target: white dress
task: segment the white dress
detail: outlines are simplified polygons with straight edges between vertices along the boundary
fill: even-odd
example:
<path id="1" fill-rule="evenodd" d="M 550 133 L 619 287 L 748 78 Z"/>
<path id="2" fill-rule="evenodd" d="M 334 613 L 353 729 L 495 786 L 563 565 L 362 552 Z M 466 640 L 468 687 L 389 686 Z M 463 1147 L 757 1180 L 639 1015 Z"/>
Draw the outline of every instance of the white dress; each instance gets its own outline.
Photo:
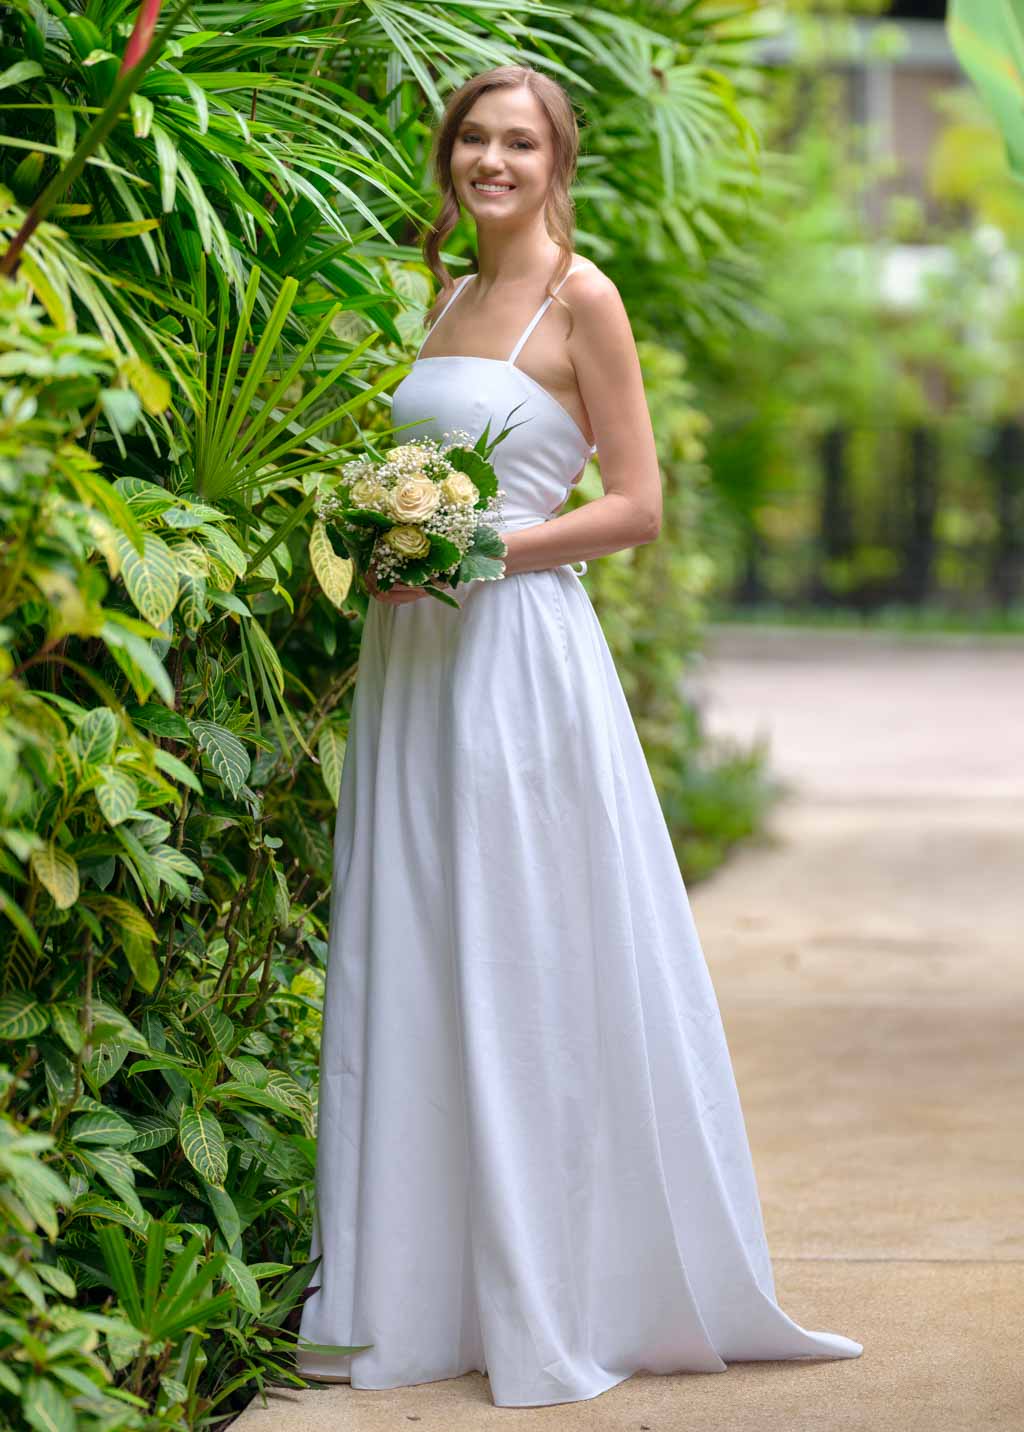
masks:
<path id="1" fill-rule="evenodd" d="M 862 1344 L 835 1333 L 803 1330 L 777 1306 L 755 1175 L 721 1017 L 663 814 L 609 649 L 587 591 L 570 565 L 459 586 L 460 611 L 429 597 L 398 606 L 369 602 L 337 816 L 320 1084 L 313 1291 L 302 1308 L 301 1337 L 311 1343 L 370 1347 L 356 1354 L 299 1353 L 299 1371 L 374 1390 L 486 1372 L 495 1406 L 537 1406 L 592 1398 L 635 1373 L 723 1372 L 732 1360 L 857 1357 Z M 553 396 L 515 365 L 520 350 L 551 302 L 547 298 L 507 361 L 459 355 L 419 359 L 394 394 L 394 423 L 424 422 L 400 435 L 497 432 L 512 407 L 524 422 L 494 451 L 508 529 L 543 521 L 558 509 L 592 449 L 574 420 Z"/>

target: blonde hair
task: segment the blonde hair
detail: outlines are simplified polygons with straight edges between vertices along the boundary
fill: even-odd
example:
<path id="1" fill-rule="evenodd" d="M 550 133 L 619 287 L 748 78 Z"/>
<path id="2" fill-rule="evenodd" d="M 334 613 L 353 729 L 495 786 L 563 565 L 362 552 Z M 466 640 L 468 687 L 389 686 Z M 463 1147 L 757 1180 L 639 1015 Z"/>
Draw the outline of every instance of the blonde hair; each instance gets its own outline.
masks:
<path id="1" fill-rule="evenodd" d="M 480 96 L 494 89 L 523 87 L 535 95 L 547 116 L 553 138 L 554 162 L 545 212 L 546 228 L 562 252 L 546 292 L 570 312 L 568 304 L 550 290 L 563 278 L 572 262 L 575 207 L 570 188 L 576 176 L 579 148 L 579 130 L 571 99 L 563 87 L 550 77 L 526 65 L 508 65 L 491 69 L 471 77 L 449 97 L 434 137 L 431 167 L 441 198 L 440 206 L 422 241 L 423 258 L 441 285 L 441 291 L 427 317 L 429 323 L 454 289 L 454 282 L 440 255 L 441 248 L 458 221 L 460 211 L 451 176 L 451 157 L 460 124 Z"/>

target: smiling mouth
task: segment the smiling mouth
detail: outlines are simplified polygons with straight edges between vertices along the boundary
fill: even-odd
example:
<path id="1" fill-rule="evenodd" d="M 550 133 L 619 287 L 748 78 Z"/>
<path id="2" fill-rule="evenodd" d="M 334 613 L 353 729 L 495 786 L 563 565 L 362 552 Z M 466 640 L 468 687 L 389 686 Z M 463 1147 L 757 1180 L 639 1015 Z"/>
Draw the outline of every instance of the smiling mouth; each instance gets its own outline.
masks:
<path id="1" fill-rule="evenodd" d="M 508 184 L 494 184 L 483 181 L 472 181 L 472 187 L 479 192 L 493 194 L 499 194 L 511 192 L 515 186 Z"/>

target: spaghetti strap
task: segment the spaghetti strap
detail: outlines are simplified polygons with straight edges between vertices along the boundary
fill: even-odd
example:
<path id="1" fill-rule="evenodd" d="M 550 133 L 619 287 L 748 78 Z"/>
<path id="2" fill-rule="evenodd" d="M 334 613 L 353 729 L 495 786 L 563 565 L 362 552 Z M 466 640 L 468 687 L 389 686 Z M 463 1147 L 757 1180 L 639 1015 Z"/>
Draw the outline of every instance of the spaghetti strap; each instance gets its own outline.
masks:
<path id="1" fill-rule="evenodd" d="M 553 296 L 570 276 L 586 265 L 575 265 L 568 271 L 541 305 L 519 339 L 507 361 L 510 365 L 514 366 L 517 358 L 527 340 L 553 300 Z"/>
<path id="2" fill-rule="evenodd" d="M 471 273 L 461 277 L 455 284 L 454 291 L 438 315 L 433 324 L 428 330 L 417 350 L 416 356 L 417 360 L 430 336 L 434 333 L 444 316 L 466 286 L 475 275 Z"/>

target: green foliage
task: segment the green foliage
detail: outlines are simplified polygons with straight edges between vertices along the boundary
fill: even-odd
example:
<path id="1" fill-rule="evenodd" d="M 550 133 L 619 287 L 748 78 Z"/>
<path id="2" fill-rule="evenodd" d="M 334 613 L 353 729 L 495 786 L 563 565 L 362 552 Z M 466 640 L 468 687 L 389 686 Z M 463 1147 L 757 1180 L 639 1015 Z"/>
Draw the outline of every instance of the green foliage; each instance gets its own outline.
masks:
<path id="1" fill-rule="evenodd" d="M 681 865 L 689 879 L 697 880 L 719 865 L 730 845 L 756 831 L 775 790 L 763 773 L 763 751 L 741 752 L 719 749 L 703 730 L 699 710 L 684 700 L 684 684 L 689 669 L 698 659 L 700 636 L 716 566 L 708 519 L 712 487 L 704 453 L 709 420 L 694 407 L 694 391 L 683 356 L 652 341 L 638 343 L 663 478 L 663 517 L 658 541 L 611 555 L 588 567 L 586 582 L 614 656 Z M 596 474 L 588 470 L 571 505 L 596 495 Z"/>
<path id="2" fill-rule="evenodd" d="M 874 601 L 900 584 L 915 496 L 910 492 L 910 429 L 922 429 L 935 440 L 926 476 L 935 493 L 933 585 L 947 601 L 982 606 L 1000 521 L 1008 521 L 988 463 L 995 428 L 1021 411 L 1020 345 L 1024 310 L 1016 281 L 1024 208 L 1001 154 L 998 133 L 968 89 L 942 94 L 946 120 L 929 163 L 931 217 L 917 196 L 901 193 L 890 164 L 865 160 L 864 135 L 849 122 L 847 87 L 833 68 L 843 53 L 812 49 L 778 77 L 758 110 L 768 145 L 780 149 L 766 166 L 765 210 L 775 218 L 754 238 L 760 276 L 749 292 L 752 322 L 740 343 L 727 333 L 714 333 L 695 356 L 693 372 L 701 405 L 713 422 L 708 444 L 719 524 L 733 533 L 719 566 L 718 594 L 740 592 L 745 602 Z M 849 435 L 843 454 L 843 512 L 849 551 L 827 550 L 822 441 L 837 429 Z M 915 260 L 922 275 L 916 296 L 892 281 Z"/>
<path id="3" fill-rule="evenodd" d="M 1018 178 L 1024 178 L 1024 121 L 1021 110 L 1021 98 L 1024 87 L 1024 3 L 1020 0 L 1005 0 L 997 6 L 983 0 L 951 0 L 947 21 L 949 37 L 958 57 L 998 122 L 1002 133 L 1010 166 Z"/>
<path id="4" fill-rule="evenodd" d="M 95 147 L 81 145 L 112 95 L 133 7 L 17 0 L 0 15 L 0 242 L 7 243 L 77 151 L 83 166 L 23 246 L 16 277 L 0 281 L 0 1107 L 0 1421 L 52 1430 L 214 1426 L 270 1381 L 291 1383 L 298 1300 L 307 1284 L 318 1054 L 334 820 L 365 599 L 312 511 L 321 483 L 347 453 L 392 432 L 387 399 L 430 298 L 414 235 L 430 212 L 421 184 L 430 119 L 449 83 L 483 66 L 523 58 L 566 78 L 589 113 L 579 241 L 625 275 L 647 272 L 641 305 L 654 316 L 662 280 L 695 326 L 728 309 L 731 284 L 719 258 L 738 266 L 756 178 L 756 150 L 744 116 L 743 21 L 707 6 L 598 11 L 573 1 L 548 14 L 526 5 L 256 0 L 194 7 Z M 695 543 L 685 427 L 698 428 L 668 355 L 650 350 L 649 374 L 675 483 L 672 524 L 657 548 L 608 563 L 604 612 L 681 833 L 684 794 L 702 745 L 696 727 L 680 733 L 679 658 L 696 631 L 705 576 Z M 695 822 L 708 839 L 714 795 Z"/>

